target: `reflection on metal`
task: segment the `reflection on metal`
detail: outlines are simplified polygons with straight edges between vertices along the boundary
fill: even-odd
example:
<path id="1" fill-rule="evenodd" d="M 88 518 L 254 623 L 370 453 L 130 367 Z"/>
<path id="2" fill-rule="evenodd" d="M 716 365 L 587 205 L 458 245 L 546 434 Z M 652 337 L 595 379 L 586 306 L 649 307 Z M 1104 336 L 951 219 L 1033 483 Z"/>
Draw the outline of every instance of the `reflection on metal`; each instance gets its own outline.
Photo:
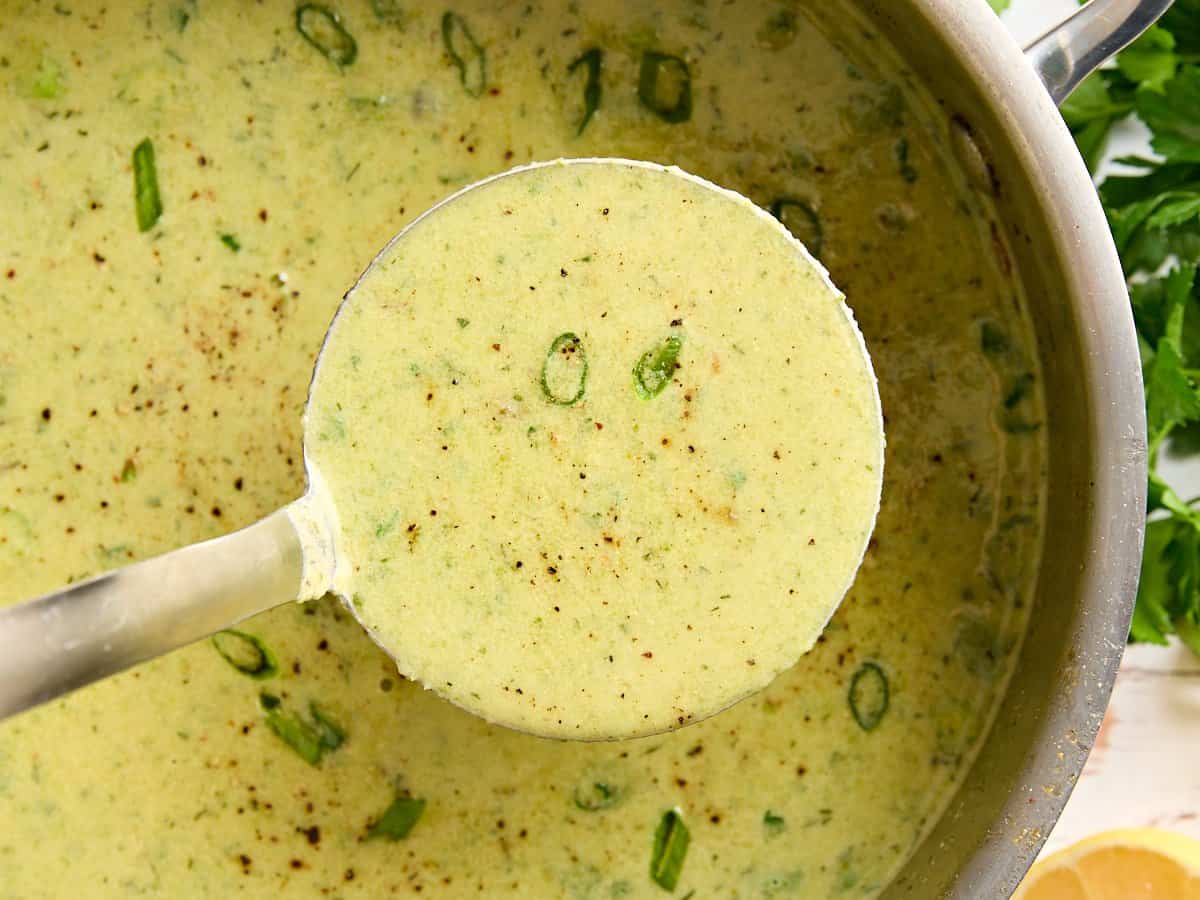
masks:
<path id="1" fill-rule="evenodd" d="M 1154 23 L 1170 7 L 1172 0 L 1093 0 L 1029 45 L 1026 54 L 1055 103 L 1060 105 L 1081 81 L 1109 58 L 1132 42 Z"/>

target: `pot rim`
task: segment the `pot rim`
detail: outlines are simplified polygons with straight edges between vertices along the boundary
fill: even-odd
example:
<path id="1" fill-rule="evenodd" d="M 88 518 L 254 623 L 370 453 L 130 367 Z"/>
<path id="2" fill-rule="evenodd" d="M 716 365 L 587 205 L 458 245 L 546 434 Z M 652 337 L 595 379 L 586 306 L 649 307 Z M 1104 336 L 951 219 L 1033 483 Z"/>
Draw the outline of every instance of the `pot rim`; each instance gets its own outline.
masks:
<path id="1" fill-rule="evenodd" d="M 1058 260 L 1079 325 L 1078 336 L 1087 394 L 1091 464 L 1090 515 L 1083 517 L 1087 554 L 1078 578 L 1083 603 L 1071 636 L 1076 676 L 1047 711 L 1040 741 L 1025 755 L 1017 788 L 1008 795 L 994 824 L 959 873 L 949 897 L 978 897 L 980 888 L 1003 885 L 1014 890 L 1048 838 L 1050 829 L 1022 828 L 1035 804 L 1040 819 L 1058 821 L 1096 738 L 1124 650 L 1135 601 L 1145 527 L 1147 479 L 1146 421 L 1140 357 L 1123 269 L 1092 178 L 1050 94 L 1016 40 L 985 3 L 956 0 L 909 0 L 966 68 L 976 74 L 976 86 L 989 105 L 1034 189 L 1036 204 L 1053 242 L 1047 250 Z M 1049 797 L 1041 785 L 1050 782 L 1061 789 Z M 1071 746 L 1065 764 L 1061 751 Z"/>

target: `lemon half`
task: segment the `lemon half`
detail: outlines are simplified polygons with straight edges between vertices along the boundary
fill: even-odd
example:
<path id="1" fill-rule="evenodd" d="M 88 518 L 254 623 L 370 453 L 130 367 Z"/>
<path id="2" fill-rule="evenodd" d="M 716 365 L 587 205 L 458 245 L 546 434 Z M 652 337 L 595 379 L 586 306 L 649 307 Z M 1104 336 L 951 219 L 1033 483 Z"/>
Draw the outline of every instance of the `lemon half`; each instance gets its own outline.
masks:
<path id="1" fill-rule="evenodd" d="M 1200 900 L 1200 841 L 1180 834 L 1149 828 L 1112 830 L 1088 838 L 1049 856 L 1035 865 L 1017 890 L 1013 900 Z"/>

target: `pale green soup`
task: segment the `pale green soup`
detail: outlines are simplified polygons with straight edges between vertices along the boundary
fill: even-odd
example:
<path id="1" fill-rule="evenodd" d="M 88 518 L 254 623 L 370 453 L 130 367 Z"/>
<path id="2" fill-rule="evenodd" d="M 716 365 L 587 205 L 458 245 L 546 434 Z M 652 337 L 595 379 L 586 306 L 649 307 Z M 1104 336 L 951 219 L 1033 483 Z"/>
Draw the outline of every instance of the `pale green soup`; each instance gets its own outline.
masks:
<path id="1" fill-rule="evenodd" d="M 494 722 L 537 735 L 590 740 L 656 734 L 717 713 L 765 686 L 813 646 L 856 575 L 878 510 L 884 456 L 880 403 L 866 349 L 846 304 L 819 266 L 777 220 L 745 199 L 682 173 L 649 163 L 577 161 L 516 170 L 462 194 L 413 225 L 380 255 L 340 308 L 321 353 L 306 414 L 306 453 L 316 492 L 327 494 L 337 560 L 332 584 L 408 677 Z"/>
<path id="2" fill-rule="evenodd" d="M 811 653 L 751 700 L 671 735 L 610 744 L 551 743 L 488 724 L 404 680 L 349 614 L 331 600 L 277 609 L 218 639 L 197 644 L 0 725 L 0 893 L 7 897 L 245 896 L 656 897 L 870 896 L 880 892 L 945 805 L 990 721 L 1024 630 L 1041 533 L 1044 452 L 1039 375 L 1021 297 L 990 227 L 991 209 L 971 191 L 948 150 L 950 126 L 878 35 L 852 17 L 776 3 L 470 3 L 424 8 L 381 0 L 337 0 L 337 22 L 318 7 L 225 1 L 0 3 L 0 303 L 8 326 L 0 354 L 0 602 L 15 602 L 75 579 L 245 525 L 300 495 L 304 484 L 300 421 L 313 360 L 339 298 L 378 249 L 414 216 L 459 186 L 528 160 L 603 154 L 674 163 L 771 207 L 823 262 L 852 304 L 875 362 L 889 440 L 879 524 L 854 587 Z M 153 151 L 162 216 L 149 187 L 146 139 Z"/>

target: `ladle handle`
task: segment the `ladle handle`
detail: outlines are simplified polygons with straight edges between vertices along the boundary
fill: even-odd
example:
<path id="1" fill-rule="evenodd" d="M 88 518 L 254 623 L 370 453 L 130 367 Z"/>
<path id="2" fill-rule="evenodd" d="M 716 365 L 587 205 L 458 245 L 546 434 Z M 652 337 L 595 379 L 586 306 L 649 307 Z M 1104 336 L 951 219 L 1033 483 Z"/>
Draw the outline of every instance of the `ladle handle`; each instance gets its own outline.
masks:
<path id="1" fill-rule="evenodd" d="M 193 545 L 85 581 L 0 612 L 0 718 L 6 717 L 225 628 L 249 616 L 297 598 L 301 585 L 302 557 L 300 540 L 286 508 L 236 533 Z"/>
<path id="2" fill-rule="evenodd" d="M 1171 5 L 1172 0 L 1092 0 L 1026 48 L 1026 54 L 1055 103 L 1061 105 L 1080 82 L 1116 53 L 1130 44 L 1161 17 Z"/>

